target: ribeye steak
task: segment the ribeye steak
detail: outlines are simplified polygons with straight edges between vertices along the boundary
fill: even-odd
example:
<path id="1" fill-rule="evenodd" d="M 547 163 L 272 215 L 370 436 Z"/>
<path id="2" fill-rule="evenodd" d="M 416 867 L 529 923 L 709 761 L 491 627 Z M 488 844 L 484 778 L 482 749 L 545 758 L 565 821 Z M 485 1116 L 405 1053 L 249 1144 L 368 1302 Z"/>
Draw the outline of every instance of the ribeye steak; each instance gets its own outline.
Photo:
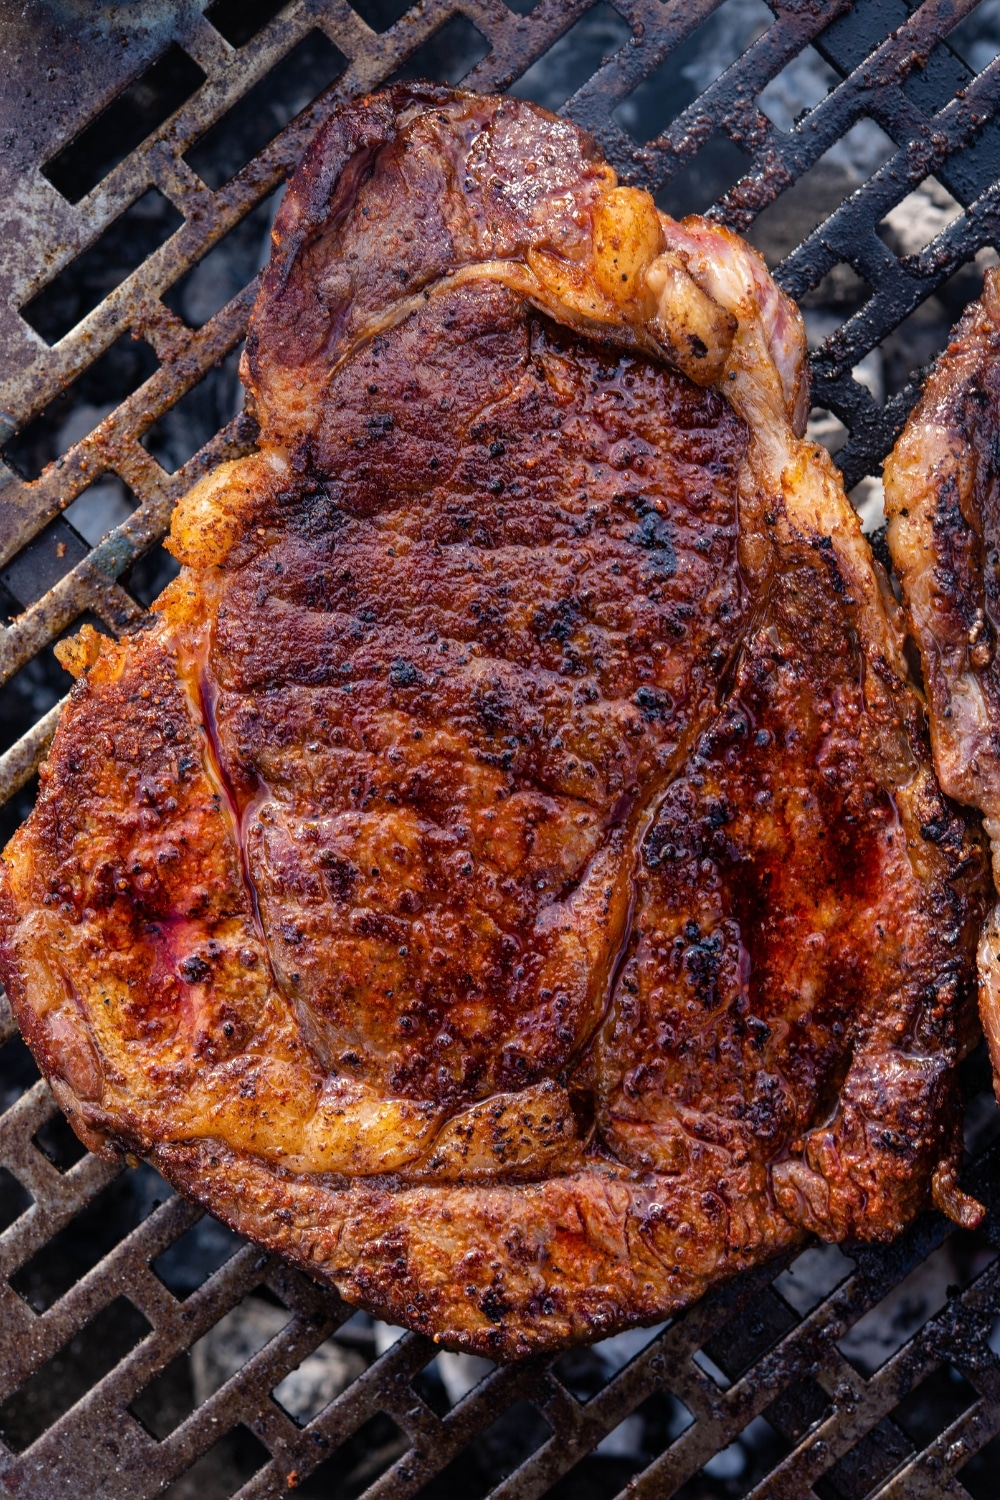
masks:
<path id="1" fill-rule="evenodd" d="M 978 1208 L 956 1188 L 955 1064 L 966 1026 L 986 862 L 975 820 L 943 799 L 930 766 L 921 702 L 908 684 L 895 603 L 826 454 L 801 438 L 807 406 L 802 322 L 753 251 L 717 224 L 664 218 L 644 192 L 622 187 L 583 132 L 525 103 L 418 86 L 379 93 L 334 113 L 298 168 L 279 214 L 242 370 L 261 428 L 259 452 L 207 476 L 178 506 L 170 542 L 184 569 L 157 602 L 155 624 L 115 644 L 84 632 L 65 657 L 80 676 L 46 766 L 37 808 L 5 852 L 1 968 L 24 1032 L 79 1133 L 94 1150 L 145 1155 L 174 1183 L 254 1239 L 289 1256 L 381 1317 L 504 1358 L 660 1318 L 720 1279 L 804 1237 L 890 1237 L 930 1198 L 971 1221 Z"/>

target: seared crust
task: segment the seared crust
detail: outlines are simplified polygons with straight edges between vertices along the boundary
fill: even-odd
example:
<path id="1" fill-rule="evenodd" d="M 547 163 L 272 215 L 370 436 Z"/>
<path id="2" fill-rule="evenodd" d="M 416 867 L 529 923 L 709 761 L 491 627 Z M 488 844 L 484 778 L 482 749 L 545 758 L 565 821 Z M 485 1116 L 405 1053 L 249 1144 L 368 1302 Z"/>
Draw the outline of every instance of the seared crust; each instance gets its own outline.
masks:
<path id="1" fill-rule="evenodd" d="M 927 1201 L 936 1170 L 940 1201 L 957 1214 L 954 1072 L 984 897 L 984 852 L 972 820 L 943 798 L 932 775 L 920 702 L 906 683 L 894 606 L 829 462 L 799 436 L 806 406 L 801 325 L 752 252 L 725 231 L 693 219 L 675 225 L 616 179 L 576 128 L 515 101 L 398 88 L 340 111 L 317 138 L 285 198 L 244 369 L 262 424 L 261 454 L 212 474 L 179 505 L 170 542 L 185 566 L 146 633 L 75 656 L 82 675 L 56 738 L 36 811 L 5 852 L 0 888 L 0 967 L 27 1038 L 86 1143 L 146 1155 L 181 1189 L 373 1311 L 452 1344 L 507 1358 L 664 1316 L 722 1278 L 804 1236 L 888 1238 Z"/>

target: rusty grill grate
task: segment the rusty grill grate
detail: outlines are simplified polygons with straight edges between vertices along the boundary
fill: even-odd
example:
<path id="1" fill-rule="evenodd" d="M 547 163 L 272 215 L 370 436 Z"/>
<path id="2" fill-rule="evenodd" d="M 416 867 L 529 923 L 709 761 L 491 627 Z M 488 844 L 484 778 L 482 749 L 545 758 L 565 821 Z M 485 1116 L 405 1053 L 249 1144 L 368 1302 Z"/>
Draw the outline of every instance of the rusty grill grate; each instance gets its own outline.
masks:
<path id="1" fill-rule="evenodd" d="M 651 188 L 667 209 L 707 209 L 757 241 L 807 312 L 814 349 L 815 432 L 832 446 L 864 515 L 877 525 L 880 465 L 915 398 L 914 367 L 933 356 L 1000 243 L 1000 6 L 993 0 L 613 0 L 425 0 L 408 11 L 399 0 L 220 0 L 99 7 L 72 0 L 33 0 L 0 18 L 4 281 L 0 310 L 0 598 L 9 619 L 0 641 L 0 798 L 8 832 L 25 812 L 66 685 L 50 646 L 85 617 L 116 633 L 135 621 L 168 574 L 158 547 L 174 501 L 207 468 L 252 446 L 252 423 L 236 408 L 235 355 L 246 328 L 274 195 L 329 104 L 397 77 L 430 76 L 480 89 L 509 89 L 565 111 L 595 134 L 625 179 Z M 121 1173 L 76 1148 L 3 1008 L 0 1036 L 0 1493 L 21 1497 L 267 1496 L 293 1489 L 325 1497 L 646 1497 L 854 1500 L 1000 1496 L 1000 1144 L 1000 1125 L 981 1056 L 966 1063 L 969 1157 L 965 1185 L 990 1205 L 987 1228 L 971 1236 L 928 1214 L 891 1249 L 818 1247 L 720 1289 L 666 1327 L 508 1370 L 446 1355 L 418 1335 L 395 1336 L 200 1215 L 144 1166 Z"/>

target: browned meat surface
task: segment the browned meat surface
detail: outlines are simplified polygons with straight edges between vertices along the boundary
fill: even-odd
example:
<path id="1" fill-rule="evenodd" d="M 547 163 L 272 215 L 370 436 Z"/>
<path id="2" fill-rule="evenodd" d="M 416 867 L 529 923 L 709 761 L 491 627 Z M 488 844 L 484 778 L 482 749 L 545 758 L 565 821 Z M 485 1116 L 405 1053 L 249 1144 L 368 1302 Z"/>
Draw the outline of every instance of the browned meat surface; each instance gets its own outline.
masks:
<path id="1" fill-rule="evenodd" d="M 992 844 L 994 881 L 1000 889 L 1000 667 L 997 660 L 1000 590 L 1000 274 L 988 271 L 981 301 L 970 307 L 929 379 L 923 395 L 886 466 L 886 509 L 893 562 L 901 580 L 909 623 L 919 648 L 927 695 L 934 760 L 940 782 L 950 796 L 981 811 Z M 1000 1098 L 1000 912 L 995 907 L 984 925 L 979 946 L 980 1013 L 992 1055 L 995 1087 Z"/>
<path id="2" fill-rule="evenodd" d="M 94 1149 L 145 1154 L 179 1187 L 382 1317 L 505 1358 L 655 1319 L 802 1236 L 888 1238 L 930 1199 L 970 1219 L 977 1208 L 956 1190 L 955 1058 L 965 1032 L 986 863 L 974 820 L 945 800 L 933 779 L 920 700 L 906 682 L 895 606 L 826 455 L 800 438 L 806 405 L 801 321 L 742 241 L 699 219 L 674 224 L 616 178 L 579 130 L 517 101 L 399 88 L 341 111 L 318 137 L 286 196 L 248 344 L 244 375 L 262 423 L 261 453 L 211 474 L 179 506 L 170 543 L 185 566 L 149 629 L 115 646 L 84 635 L 68 656 L 81 675 L 45 770 L 37 809 L 3 856 L 1 968 L 23 1028 L 79 1133 Z"/>

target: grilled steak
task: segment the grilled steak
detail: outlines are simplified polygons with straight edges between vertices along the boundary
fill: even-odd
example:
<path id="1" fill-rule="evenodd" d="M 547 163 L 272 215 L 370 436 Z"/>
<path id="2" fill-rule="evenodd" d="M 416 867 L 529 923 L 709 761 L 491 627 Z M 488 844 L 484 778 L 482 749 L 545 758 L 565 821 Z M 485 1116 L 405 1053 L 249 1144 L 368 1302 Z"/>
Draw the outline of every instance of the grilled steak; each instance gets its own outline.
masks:
<path id="1" fill-rule="evenodd" d="M 47 763 L 37 808 L 4 854 L 1 967 L 23 1029 L 79 1134 L 96 1151 L 144 1154 L 179 1188 L 378 1315 L 504 1359 L 662 1317 L 715 1282 L 805 1236 L 889 1238 L 930 1198 L 971 1222 L 979 1210 L 956 1189 L 955 1060 L 966 1023 L 986 865 L 974 819 L 944 800 L 932 773 L 920 700 L 907 684 L 895 604 L 830 463 L 802 434 L 807 404 L 801 321 L 751 250 L 722 227 L 660 216 L 646 193 L 624 188 L 578 128 L 519 102 L 420 87 L 377 94 L 335 114 L 313 144 L 286 194 L 247 344 L 243 375 L 261 425 L 260 453 L 211 473 L 178 506 L 170 545 L 184 565 L 149 629 L 114 645 L 85 632 L 65 657 L 81 675 Z"/>
<path id="2" fill-rule="evenodd" d="M 940 783 L 950 796 L 981 811 L 992 844 L 994 881 L 1000 889 L 1000 668 L 997 661 L 997 631 L 1000 624 L 1000 496 L 1000 446 L 1000 273 L 987 272 L 982 299 L 969 308 L 928 380 L 922 397 L 884 469 L 889 546 L 902 586 L 910 626 L 919 648 L 928 702 L 934 761 Z M 982 929 L 979 951 L 980 1016 L 990 1046 L 996 1091 L 1000 1099 L 1000 911 L 995 907 Z"/>

